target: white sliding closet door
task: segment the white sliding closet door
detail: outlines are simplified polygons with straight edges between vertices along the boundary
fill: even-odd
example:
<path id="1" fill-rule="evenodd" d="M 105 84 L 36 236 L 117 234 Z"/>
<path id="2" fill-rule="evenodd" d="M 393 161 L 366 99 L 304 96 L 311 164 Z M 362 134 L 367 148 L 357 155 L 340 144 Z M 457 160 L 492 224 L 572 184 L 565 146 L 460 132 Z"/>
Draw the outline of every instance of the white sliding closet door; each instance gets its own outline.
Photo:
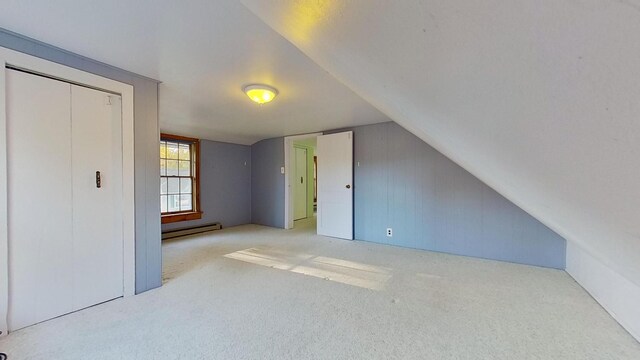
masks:
<path id="1" fill-rule="evenodd" d="M 71 112 L 72 166 L 73 190 L 73 237 L 74 289 L 73 306 L 75 310 L 83 308 L 121 296 L 123 292 L 122 189 L 121 99 L 119 96 L 83 87 L 71 85 Z M 100 171 L 100 188 L 98 188 L 96 174 Z"/>
<path id="2" fill-rule="evenodd" d="M 8 320 L 9 330 L 14 330 L 118 297 L 123 295 L 122 175 L 121 112 L 121 101 L 119 96 L 13 70 L 7 70 L 7 92 L 9 255 L 9 305 Z M 96 171 L 100 171 L 100 188 L 97 183 Z"/>
<path id="3" fill-rule="evenodd" d="M 70 85 L 65 83 L 6 69 L 8 216 L 9 259 L 9 302 L 8 325 L 11 331 L 73 311 L 72 297 L 73 293 L 73 264 L 70 258 L 73 251 L 72 230 L 71 147 L 70 130 Z"/>

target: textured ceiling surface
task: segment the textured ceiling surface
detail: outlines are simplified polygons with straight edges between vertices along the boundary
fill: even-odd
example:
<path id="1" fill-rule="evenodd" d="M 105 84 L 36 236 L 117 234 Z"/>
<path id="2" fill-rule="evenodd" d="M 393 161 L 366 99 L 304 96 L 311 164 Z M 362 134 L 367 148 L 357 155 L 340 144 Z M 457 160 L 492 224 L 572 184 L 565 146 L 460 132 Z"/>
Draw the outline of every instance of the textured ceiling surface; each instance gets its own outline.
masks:
<path id="1" fill-rule="evenodd" d="M 388 121 L 388 118 L 326 72 L 237 1 L 203 0 L 180 2 L 165 0 L 116 1 L 34 0 L 6 0 L 0 12 L 0 27 L 108 64 L 161 81 L 159 106 L 160 122 L 163 131 L 213 140 L 249 144 L 264 138 L 310 132 L 342 127 Z M 250 101 L 240 88 L 249 83 L 265 83 L 277 87 L 280 93 L 274 102 L 261 106 Z"/>

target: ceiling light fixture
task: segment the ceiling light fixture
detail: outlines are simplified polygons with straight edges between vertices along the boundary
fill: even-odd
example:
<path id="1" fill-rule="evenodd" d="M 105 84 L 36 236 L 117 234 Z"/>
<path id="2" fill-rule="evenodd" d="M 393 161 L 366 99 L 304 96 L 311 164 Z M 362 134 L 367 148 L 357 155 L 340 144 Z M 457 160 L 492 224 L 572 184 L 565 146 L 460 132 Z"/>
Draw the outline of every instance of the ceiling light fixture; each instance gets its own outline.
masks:
<path id="1" fill-rule="evenodd" d="M 259 84 L 252 84 L 244 87 L 243 90 L 250 99 L 258 104 L 262 104 L 267 103 L 273 100 L 278 94 L 278 90 L 270 86 Z"/>

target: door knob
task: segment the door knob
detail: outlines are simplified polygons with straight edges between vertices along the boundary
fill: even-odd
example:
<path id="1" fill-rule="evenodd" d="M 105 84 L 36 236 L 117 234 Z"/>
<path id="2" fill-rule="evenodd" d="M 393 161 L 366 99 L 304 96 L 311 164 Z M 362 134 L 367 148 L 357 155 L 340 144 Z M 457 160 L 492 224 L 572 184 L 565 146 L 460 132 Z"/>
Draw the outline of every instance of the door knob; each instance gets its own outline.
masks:
<path id="1" fill-rule="evenodd" d="M 346 188 L 349 189 L 352 187 L 350 185 L 346 185 Z"/>

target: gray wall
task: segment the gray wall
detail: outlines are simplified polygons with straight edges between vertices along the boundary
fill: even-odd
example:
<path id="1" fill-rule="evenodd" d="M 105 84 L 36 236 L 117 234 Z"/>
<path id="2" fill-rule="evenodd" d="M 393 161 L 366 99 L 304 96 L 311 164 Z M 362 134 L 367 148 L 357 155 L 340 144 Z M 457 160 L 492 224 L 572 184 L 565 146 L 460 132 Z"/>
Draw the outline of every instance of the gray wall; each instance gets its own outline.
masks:
<path id="1" fill-rule="evenodd" d="M 166 224 L 162 225 L 163 231 L 190 227 L 220 222 L 223 227 L 227 227 L 251 223 L 251 146 L 232 144 L 205 140 L 201 140 L 200 145 L 200 198 L 203 215 L 202 219 L 190 221 Z"/>
<path id="2" fill-rule="evenodd" d="M 564 269 L 566 243 L 564 239 L 427 144 L 395 123 L 390 122 L 353 128 L 354 134 L 354 223 L 356 239 L 420 249 Z M 393 228 L 393 237 L 387 237 L 385 233 L 388 227 Z"/>
<path id="3" fill-rule="evenodd" d="M 135 178 L 136 288 L 137 294 L 162 285 L 162 264 L 160 235 L 159 168 L 158 87 L 157 81 L 150 79 L 98 62 L 0 28 L 0 46 L 125 83 L 134 86 Z"/>
<path id="4" fill-rule="evenodd" d="M 252 165 L 251 176 L 251 219 L 252 223 L 274 227 L 284 228 L 284 197 L 285 179 L 283 174 L 281 174 L 280 169 L 284 164 L 284 137 L 263 140 L 252 145 L 251 148 Z"/>
<path id="5" fill-rule="evenodd" d="M 325 132 L 325 134 L 348 130 L 354 131 L 354 235 L 355 239 L 405 247 L 563 269 L 565 265 L 566 241 L 558 235 L 427 144 L 395 123 L 390 122 L 379 124 Z M 257 143 L 252 148 L 254 173 L 252 177 L 253 197 L 252 217 L 254 223 L 278 227 L 283 227 L 284 199 L 284 177 L 278 174 L 283 162 L 283 137 Z M 387 227 L 393 228 L 393 237 L 386 237 Z"/>

